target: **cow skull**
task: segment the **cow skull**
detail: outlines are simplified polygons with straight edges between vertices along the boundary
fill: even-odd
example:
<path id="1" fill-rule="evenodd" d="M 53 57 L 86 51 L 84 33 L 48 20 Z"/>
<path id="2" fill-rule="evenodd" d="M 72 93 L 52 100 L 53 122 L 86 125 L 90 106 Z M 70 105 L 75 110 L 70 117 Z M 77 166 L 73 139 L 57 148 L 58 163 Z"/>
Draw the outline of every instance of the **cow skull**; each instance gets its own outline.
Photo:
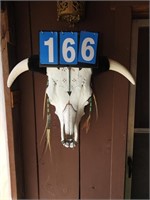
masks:
<path id="1" fill-rule="evenodd" d="M 48 86 L 46 89 L 46 93 L 49 99 L 51 105 L 54 105 L 56 109 L 55 113 L 58 117 L 60 121 L 61 133 L 61 141 L 64 146 L 72 148 L 75 147 L 78 141 L 78 127 L 81 119 L 84 114 L 84 108 L 89 102 L 89 100 L 92 95 L 92 90 L 90 85 L 92 72 L 92 68 L 86 68 L 64 67 L 59 68 L 55 67 L 39 68 L 39 56 L 33 56 L 26 59 L 17 64 L 13 69 L 8 77 L 7 86 L 10 87 L 18 76 L 24 72 L 29 70 L 38 72 L 46 74 L 48 78 Z M 134 80 L 132 76 L 126 68 L 119 63 L 113 60 L 109 59 L 105 57 L 101 57 L 100 61 L 99 72 L 110 70 L 118 72 L 124 76 L 133 84 L 135 84 Z"/>

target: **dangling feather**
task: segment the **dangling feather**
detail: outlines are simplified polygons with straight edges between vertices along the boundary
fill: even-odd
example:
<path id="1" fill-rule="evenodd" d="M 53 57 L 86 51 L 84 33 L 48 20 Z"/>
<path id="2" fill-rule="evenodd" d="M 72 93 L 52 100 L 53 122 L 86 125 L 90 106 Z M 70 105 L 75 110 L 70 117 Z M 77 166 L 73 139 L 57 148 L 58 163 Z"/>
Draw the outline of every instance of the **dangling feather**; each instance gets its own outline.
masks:
<path id="1" fill-rule="evenodd" d="M 89 100 L 90 104 L 89 105 L 89 115 L 85 122 L 84 123 L 82 127 L 83 130 L 85 127 L 86 133 L 88 133 L 90 125 L 91 114 L 92 110 L 92 95 Z"/>
<path id="2" fill-rule="evenodd" d="M 83 125 L 82 129 L 84 129 L 85 127 L 86 133 L 88 133 L 90 125 L 90 121 L 91 115 L 90 113 L 88 117 L 86 120 Z"/>
<path id="3" fill-rule="evenodd" d="M 50 139 L 50 129 L 47 129 L 46 132 L 46 137 L 45 144 L 45 148 L 44 152 L 45 154 L 48 148 L 51 154 L 51 150 Z"/>
<path id="4" fill-rule="evenodd" d="M 86 134 L 89 130 L 90 126 L 90 122 L 92 110 L 93 106 L 92 108 L 93 105 L 92 100 L 92 96 L 93 96 L 95 106 L 96 112 L 96 121 L 98 118 L 98 108 L 96 98 L 94 94 L 93 92 L 93 94 L 90 98 L 89 101 L 90 102 L 89 109 L 89 113 L 88 117 L 84 123 L 82 127 L 83 130 L 85 127 L 86 131 Z"/>
<path id="5" fill-rule="evenodd" d="M 46 153 L 47 149 L 49 149 L 51 155 L 51 151 L 50 138 L 51 140 L 50 135 L 50 129 L 51 119 L 50 108 L 50 104 L 48 96 L 45 95 L 44 102 L 46 101 L 47 111 L 46 125 L 41 139 L 40 144 L 41 144 L 44 138 L 45 135 L 45 139 L 43 153 L 41 154 Z M 43 112 L 45 110 L 44 106 L 43 108 Z M 45 103 L 44 104 L 45 106 Z"/>
<path id="6" fill-rule="evenodd" d="M 46 99 L 47 98 L 46 89 L 45 92 L 43 104 L 43 120 L 45 115 L 45 111 Z"/>
<path id="7" fill-rule="evenodd" d="M 96 111 L 96 120 L 97 120 L 99 115 L 98 112 L 98 107 L 95 95 L 93 92 L 93 97 Z"/>

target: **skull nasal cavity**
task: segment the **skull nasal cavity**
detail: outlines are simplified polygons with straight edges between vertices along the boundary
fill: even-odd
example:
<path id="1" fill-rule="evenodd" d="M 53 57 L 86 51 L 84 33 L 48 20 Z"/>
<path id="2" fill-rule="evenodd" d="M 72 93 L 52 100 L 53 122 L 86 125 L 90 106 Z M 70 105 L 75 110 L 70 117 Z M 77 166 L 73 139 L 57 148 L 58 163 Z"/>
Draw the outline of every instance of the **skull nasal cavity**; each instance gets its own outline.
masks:
<path id="1" fill-rule="evenodd" d="M 73 135 L 74 131 L 74 126 L 76 118 L 76 111 L 74 110 L 72 105 L 71 104 L 67 104 L 63 112 L 63 118 L 64 128 L 65 134 Z"/>

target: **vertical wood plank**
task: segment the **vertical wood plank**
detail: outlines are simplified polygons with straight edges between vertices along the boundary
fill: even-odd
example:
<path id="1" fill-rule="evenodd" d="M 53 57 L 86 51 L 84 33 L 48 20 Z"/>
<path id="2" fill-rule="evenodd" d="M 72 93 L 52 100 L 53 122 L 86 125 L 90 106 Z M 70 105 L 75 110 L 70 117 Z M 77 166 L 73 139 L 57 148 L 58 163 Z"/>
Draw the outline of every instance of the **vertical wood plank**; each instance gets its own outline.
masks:
<path id="1" fill-rule="evenodd" d="M 112 118 L 113 122 L 112 135 L 113 140 L 111 150 L 111 170 L 110 185 L 111 183 L 110 192 L 110 199 L 124 199 L 124 190 L 125 168 L 126 145 L 127 133 L 127 124 L 128 104 L 128 100 L 129 84 L 128 80 L 122 77 L 119 74 L 115 74 L 114 79 L 114 93 L 113 110 L 114 110 Z M 131 7 L 121 7 L 121 6 L 116 9 L 115 16 L 115 57 L 116 60 L 121 63 L 129 69 L 130 61 L 130 51 L 131 29 Z"/>
<path id="2" fill-rule="evenodd" d="M 90 128 L 87 134 L 82 130 L 82 126 L 86 117 L 82 118 L 80 137 L 81 135 L 80 142 L 81 146 L 80 150 L 80 154 L 81 180 L 81 199 L 109 199 L 110 189 L 110 168 L 112 135 L 112 118 L 113 96 L 113 72 L 107 72 L 102 74 L 98 74 L 93 77 L 92 82 L 93 91 L 95 94 L 98 106 L 99 116 L 96 121 L 94 102 L 93 104 L 93 108 Z M 89 19 L 87 26 L 90 29 L 99 31 L 100 35 L 100 43 L 104 45 L 99 46 L 101 53 L 102 54 L 112 57 L 114 53 L 113 50 L 114 42 L 113 38 L 114 32 L 113 33 L 114 27 L 113 28 L 114 20 L 114 15 L 110 12 L 109 7 L 109 2 L 90 2 L 88 13 L 92 18 L 92 20 Z M 99 19 L 98 23 L 92 23 L 97 21 Z M 89 108 L 86 108 L 87 113 Z M 94 15 L 92 14 L 94 9 Z"/>
<path id="3" fill-rule="evenodd" d="M 41 199 L 45 198 L 54 199 L 78 199 L 79 189 L 79 174 L 78 151 L 78 147 L 72 150 L 71 149 L 67 149 L 61 144 L 60 133 L 60 126 L 58 118 L 55 114 L 55 109 L 52 105 L 51 108 L 51 157 L 49 151 L 44 154 L 42 154 L 44 146 L 44 141 L 40 143 L 45 127 L 45 122 L 46 124 L 45 117 L 43 120 L 43 104 L 45 92 L 47 81 L 47 77 L 41 74 L 35 73 L 34 76 L 35 93 L 36 113 L 37 139 L 38 156 L 39 176 L 39 194 Z M 41 30 L 59 30 L 61 25 L 57 22 L 56 11 L 56 2 L 31 2 L 31 18 L 32 36 L 33 54 L 38 53 L 38 32 Z"/>
<path id="4" fill-rule="evenodd" d="M 15 154 L 14 141 L 13 122 L 11 106 L 10 90 L 7 87 L 7 78 L 9 74 L 9 67 L 8 52 L 8 48 L 7 43 L 8 43 L 10 39 L 8 21 L 8 11 L 6 6 L 5 9 L 2 11 L 1 9 L 1 43 L 2 61 L 3 74 L 4 86 L 5 100 L 6 108 L 5 106 L 6 111 L 7 125 L 7 130 L 8 136 L 7 134 L 8 140 L 9 158 L 10 171 L 11 187 L 11 192 L 12 198 L 17 199 L 18 195 L 17 196 L 18 191 L 17 186 L 17 175 L 15 161 Z"/>
<path id="5" fill-rule="evenodd" d="M 22 198 L 23 196 L 22 172 L 21 154 L 20 143 L 20 124 L 19 111 L 19 107 L 20 106 L 16 105 L 12 108 L 12 104 L 10 104 L 12 101 L 12 95 L 13 91 L 17 89 L 16 84 L 12 84 L 14 85 L 9 90 L 7 87 L 7 80 L 9 72 L 15 64 L 16 63 L 15 48 L 15 37 L 14 32 L 15 34 L 14 11 L 14 7 L 12 2 L 11 2 L 6 3 L 5 1 L 4 5 L 4 9 L 2 13 L 2 19 L 1 17 L 2 25 L 2 46 L 3 58 L 4 66 L 3 64 L 4 79 L 4 83 L 6 103 L 7 107 L 6 106 L 6 111 L 9 110 L 9 115 L 7 112 L 7 124 L 9 128 L 8 129 L 8 142 L 9 146 L 10 164 L 11 182 L 12 188 L 11 186 L 12 192 L 12 198 L 16 199 L 17 198 Z M 12 117 L 14 119 L 11 121 Z M 11 89 L 11 94 L 10 92 Z"/>
<path id="6" fill-rule="evenodd" d="M 21 96 L 21 102 L 20 106 L 21 112 L 21 129 L 22 149 L 23 166 L 24 180 L 24 198 L 38 198 L 38 188 L 37 165 L 36 153 L 35 128 L 35 119 L 34 100 L 33 102 L 34 96 L 33 83 L 32 74 L 31 72 L 27 72 L 18 77 L 19 85 Z M 18 62 L 30 56 L 31 54 L 31 40 L 30 36 L 29 17 L 29 7 L 28 2 L 15 2 L 15 6 L 16 38 L 16 44 L 17 60 Z"/>
<path id="7" fill-rule="evenodd" d="M 96 78 L 94 76 L 94 90 L 96 94 L 99 111 L 99 117 L 97 122 L 93 118 L 91 121 L 91 127 L 89 132 L 86 136 L 82 131 L 81 140 L 81 197 L 84 198 L 115 199 L 119 198 L 122 199 L 124 194 L 124 185 L 125 159 L 126 145 L 127 123 L 128 94 L 128 81 L 119 74 L 112 72 L 106 73 Z M 101 6 L 94 8 L 95 16 L 98 9 L 99 11 L 99 22 L 96 29 L 101 28 L 98 30 L 102 31 L 104 39 L 104 44 L 103 48 L 105 52 L 105 55 L 109 55 L 129 68 L 130 48 L 130 30 L 131 16 L 130 9 L 125 7 L 118 8 L 119 15 L 116 11 L 113 16 L 109 12 L 109 3 L 103 7 L 103 11 L 101 11 Z M 101 20 L 105 17 L 105 25 Z M 100 18 L 100 12 L 102 16 Z M 94 28 L 94 23 L 92 25 Z"/>
<path id="8" fill-rule="evenodd" d="M 95 198 L 102 199 L 109 199 L 110 179 L 110 167 L 111 149 L 111 145 L 112 137 L 111 139 L 112 116 L 112 91 L 113 91 L 111 82 L 113 81 L 112 74 L 104 74 L 94 78 L 94 86 L 95 84 L 94 90 L 98 104 L 99 114 L 98 120 L 96 120 L 95 111 L 93 110 L 90 129 L 86 135 L 85 131 L 80 132 L 81 138 L 81 166 L 81 198 L 97 199 Z M 82 122 L 86 119 L 84 118 Z M 81 126 L 82 128 L 82 123 Z"/>

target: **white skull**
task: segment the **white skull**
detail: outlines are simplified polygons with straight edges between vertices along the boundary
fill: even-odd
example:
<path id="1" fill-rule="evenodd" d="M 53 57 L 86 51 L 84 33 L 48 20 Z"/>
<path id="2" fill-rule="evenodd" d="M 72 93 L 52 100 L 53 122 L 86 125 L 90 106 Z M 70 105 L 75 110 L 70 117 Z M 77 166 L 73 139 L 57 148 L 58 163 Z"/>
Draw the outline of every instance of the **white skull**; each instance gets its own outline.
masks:
<path id="1" fill-rule="evenodd" d="M 92 72 L 90 68 L 82 68 L 81 70 L 78 68 L 69 68 L 66 67 L 62 68 L 47 68 L 47 74 L 49 83 L 46 92 L 49 98 L 51 104 L 55 106 L 56 110 L 56 112 L 55 112 L 59 118 L 61 127 L 61 140 L 65 147 L 74 147 L 76 144 L 78 140 L 78 126 L 82 116 L 84 115 L 84 107 L 89 103 L 88 100 L 91 97 L 92 93 L 91 86 L 90 88 L 91 76 Z"/>
<path id="2" fill-rule="evenodd" d="M 16 78 L 22 73 L 28 70 L 38 71 L 47 75 L 48 79 L 48 86 L 46 90 L 46 94 L 48 95 L 50 103 L 55 106 L 57 115 L 60 121 L 61 129 L 61 141 L 65 147 L 69 147 L 71 148 L 75 147 L 78 141 L 78 128 L 81 118 L 84 114 L 84 107 L 89 103 L 89 99 L 92 95 L 92 90 L 90 86 L 92 72 L 91 68 L 82 68 L 82 69 L 71 67 L 63 67 L 59 68 L 55 67 L 39 68 L 39 63 L 37 57 L 29 59 L 26 59 L 17 64 L 11 72 L 8 78 L 7 85 L 9 88 Z M 108 67 L 104 71 L 108 70 L 112 70 L 118 72 L 123 75 L 133 84 L 136 84 L 132 76 L 124 66 L 115 61 L 108 59 Z M 36 63 L 31 59 L 36 60 Z"/>

